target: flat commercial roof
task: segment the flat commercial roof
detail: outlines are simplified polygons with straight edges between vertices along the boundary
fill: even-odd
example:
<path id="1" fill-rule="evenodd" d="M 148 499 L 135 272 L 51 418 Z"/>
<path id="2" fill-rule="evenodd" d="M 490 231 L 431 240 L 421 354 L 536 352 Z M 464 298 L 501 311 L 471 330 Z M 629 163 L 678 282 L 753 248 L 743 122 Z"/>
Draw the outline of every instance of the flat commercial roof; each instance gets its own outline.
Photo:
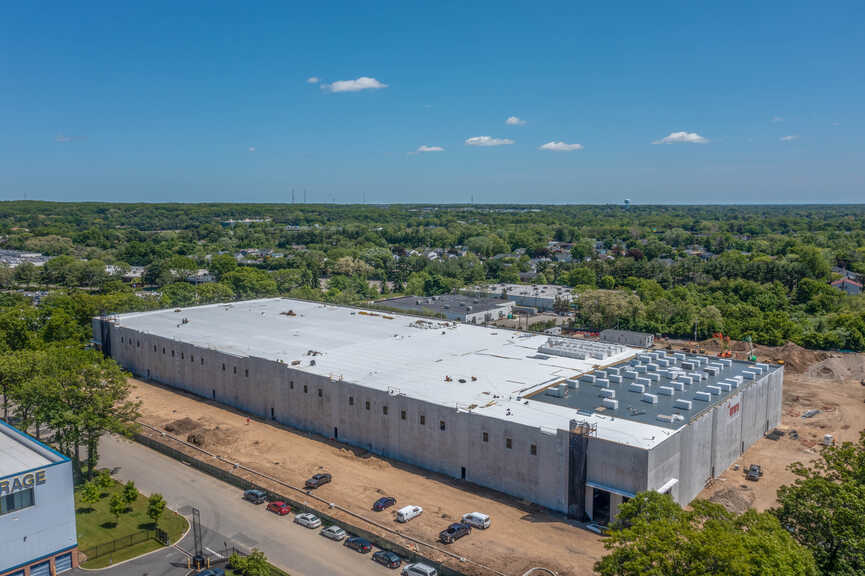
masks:
<path id="1" fill-rule="evenodd" d="M 603 360 L 542 354 L 537 351 L 547 343 L 549 336 L 289 299 L 277 298 L 168 310 L 126 314 L 112 317 L 118 326 L 240 356 L 252 356 L 285 363 L 298 370 L 385 391 L 540 428 L 568 430 L 571 419 L 598 423 L 598 438 L 650 448 L 674 432 L 668 428 L 599 414 L 580 414 L 572 407 L 530 400 L 525 396 L 568 378 L 574 378 L 604 364 L 622 362 L 634 357 L 641 350 L 609 344 L 614 353 Z"/>
<path id="2" fill-rule="evenodd" d="M 498 284 L 481 285 L 477 285 L 464 289 L 468 292 L 477 292 L 489 294 L 501 295 L 503 292 L 510 296 L 517 296 L 531 298 L 553 299 L 558 298 L 569 301 L 575 298 L 573 291 L 570 287 L 560 285 L 538 284 L 534 285 L 528 284 L 496 283 Z"/>
<path id="3" fill-rule="evenodd" d="M 427 297 L 421 296 L 408 296 L 377 301 L 377 305 L 411 312 L 424 313 L 432 313 L 438 315 L 459 315 L 464 317 L 466 314 L 492 311 L 509 304 L 509 300 L 497 298 L 475 297 L 459 294 L 443 294 L 445 295 Z"/>
<path id="4" fill-rule="evenodd" d="M 51 464 L 63 458 L 53 456 L 50 451 L 28 436 L 0 421 L 0 479 Z"/>

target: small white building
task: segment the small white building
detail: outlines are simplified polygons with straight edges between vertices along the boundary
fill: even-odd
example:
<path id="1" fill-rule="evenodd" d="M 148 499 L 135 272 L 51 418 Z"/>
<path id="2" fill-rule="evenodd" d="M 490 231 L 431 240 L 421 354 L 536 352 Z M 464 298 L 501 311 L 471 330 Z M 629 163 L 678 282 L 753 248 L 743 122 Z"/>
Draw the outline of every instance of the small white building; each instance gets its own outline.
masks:
<path id="1" fill-rule="evenodd" d="M 540 284 L 520 284 L 498 283 L 487 285 L 478 285 L 467 288 L 464 292 L 486 296 L 504 298 L 512 301 L 518 306 L 534 307 L 539 311 L 554 310 L 557 301 L 570 305 L 576 300 L 576 296 L 570 287 L 558 285 Z"/>
<path id="2" fill-rule="evenodd" d="M 72 468 L 70 459 L 0 420 L 0 576 L 52 576 L 66 572 L 77 566 L 77 543 Z"/>

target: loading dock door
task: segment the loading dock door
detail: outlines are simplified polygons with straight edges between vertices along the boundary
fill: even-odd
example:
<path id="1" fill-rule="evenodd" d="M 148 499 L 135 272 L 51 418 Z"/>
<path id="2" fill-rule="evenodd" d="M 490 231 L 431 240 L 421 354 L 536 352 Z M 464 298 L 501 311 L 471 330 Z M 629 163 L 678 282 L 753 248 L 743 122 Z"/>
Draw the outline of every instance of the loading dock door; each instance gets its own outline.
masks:
<path id="1" fill-rule="evenodd" d="M 40 564 L 35 565 L 30 568 L 30 576 L 51 576 L 50 561 L 47 561 Z"/>
<path id="2" fill-rule="evenodd" d="M 598 489 L 593 489 L 593 498 L 592 521 L 602 525 L 608 525 L 610 521 L 611 501 L 611 494 L 606 491 Z"/>
<path id="3" fill-rule="evenodd" d="M 55 573 L 58 574 L 68 571 L 72 569 L 72 556 L 70 552 L 66 554 L 62 555 L 55 558 Z"/>

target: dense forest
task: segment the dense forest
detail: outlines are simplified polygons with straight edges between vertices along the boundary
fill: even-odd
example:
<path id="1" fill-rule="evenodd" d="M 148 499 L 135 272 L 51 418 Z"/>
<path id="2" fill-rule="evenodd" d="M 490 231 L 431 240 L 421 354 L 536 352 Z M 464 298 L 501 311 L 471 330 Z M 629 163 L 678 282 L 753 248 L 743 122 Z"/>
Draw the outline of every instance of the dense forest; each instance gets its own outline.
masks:
<path id="1" fill-rule="evenodd" d="M 0 316 L 27 305 L 33 292 L 39 293 L 39 306 L 26 321 L 44 337 L 73 330 L 77 338 L 86 338 L 89 315 L 168 306 L 178 306 L 281 294 L 340 303 L 360 303 L 392 293 L 435 295 L 486 282 L 552 283 L 573 286 L 579 294 L 573 311 L 573 325 L 591 330 L 615 326 L 679 337 L 706 337 L 717 332 L 770 345 L 791 341 L 812 348 L 865 350 L 865 295 L 847 293 L 830 283 L 845 273 L 856 286 L 865 270 L 865 206 L 586 206 L 470 205 L 412 206 L 265 204 L 135 204 L 0 202 L 0 250 L 11 254 L 0 269 L 0 285 L 6 294 Z M 43 254 L 44 262 L 10 261 L 20 251 Z M 6 347 L 13 347 L 16 336 L 6 332 Z"/>

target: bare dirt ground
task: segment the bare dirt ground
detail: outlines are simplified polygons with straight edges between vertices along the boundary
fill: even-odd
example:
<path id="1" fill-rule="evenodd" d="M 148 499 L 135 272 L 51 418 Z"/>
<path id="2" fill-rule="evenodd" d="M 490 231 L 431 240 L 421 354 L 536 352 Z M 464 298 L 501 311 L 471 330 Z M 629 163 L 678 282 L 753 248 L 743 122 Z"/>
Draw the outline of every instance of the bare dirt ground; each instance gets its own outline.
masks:
<path id="1" fill-rule="evenodd" d="M 317 490 L 316 495 L 341 505 L 359 514 L 370 516 L 427 542 L 435 542 L 439 532 L 467 512 L 480 511 L 490 515 L 493 520 L 490 530 L 474 530 L 471 535 L 449 546 L 449 550 L 509 575 L 519 576 L 530 567 L 541 566 L 553 569 L 563 576 L 592 575 L 594 562 L 604 554 L 604 548 L 600 537 L 566 520 L 563 516 L 505 495 L 390 460 L 316 436 L 253 419 L 248 424 L 246 415 L 201 399 L 133 379 L 133 398 L 141 401 L 142 421 L 218 455 L 233 460 L 297 486 L 314 473 L 325 470 L 333 474 L 334 481 Z M 408 503 L 424 507 L 424 514 L 407 524 L 396 524 L 395 509 Z M 370 513 L 371 504 L 383 494 L 397 497 L 398 505 L 382 513 Z M 463 564 L 454 567 L 469 574 L 488 575 L 492 572 L 468 568 Z"/>

